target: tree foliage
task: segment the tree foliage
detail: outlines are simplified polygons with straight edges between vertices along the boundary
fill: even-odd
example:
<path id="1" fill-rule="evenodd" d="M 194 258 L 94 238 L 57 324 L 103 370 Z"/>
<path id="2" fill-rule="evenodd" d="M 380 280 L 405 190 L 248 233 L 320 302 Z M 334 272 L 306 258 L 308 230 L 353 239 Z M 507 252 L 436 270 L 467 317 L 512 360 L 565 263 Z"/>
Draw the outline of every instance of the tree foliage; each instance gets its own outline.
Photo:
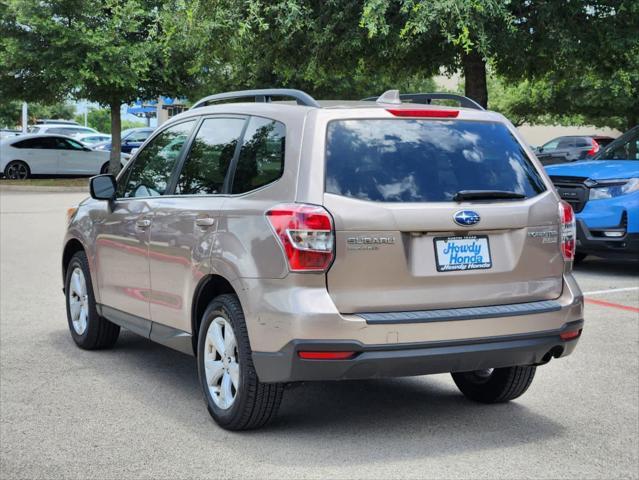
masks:
<path id="1" fill-rule="evenodd" d="M 75 112 L 74 106 L 65 102 L 60 102 L 48 105 L 44 105 L 37 103 L 28 104 L 28 117 L 30 122 L 34 124 L 37 119 L 58 119 L 69 120 L 73 119 Z M 11 128 L 21 125 L 22 106 L 22 102 L 16 101 L 0 102 L 0 126 Z"/>
<path id="2" fill-rule="evenodd" d="M 92 101 L 110 107 L 114 146 L 111 158 L 111 171 L 119 169 L 120 105 L 141 98 L 155 98 L 160 94 L 180 95 L 189 92 L 192 77 L 189 67 L 189 56 L 180 50 L 176 51 L 168 40 L 167 29 L 173 21 L 172 15 L 184 7 L 181 1 L 141 0 L 61 0 L 37 2 L 30 0 L 9 0 L 2 6 L 0 26 L 0 98 L 53 101 L 68 95 Z"/>

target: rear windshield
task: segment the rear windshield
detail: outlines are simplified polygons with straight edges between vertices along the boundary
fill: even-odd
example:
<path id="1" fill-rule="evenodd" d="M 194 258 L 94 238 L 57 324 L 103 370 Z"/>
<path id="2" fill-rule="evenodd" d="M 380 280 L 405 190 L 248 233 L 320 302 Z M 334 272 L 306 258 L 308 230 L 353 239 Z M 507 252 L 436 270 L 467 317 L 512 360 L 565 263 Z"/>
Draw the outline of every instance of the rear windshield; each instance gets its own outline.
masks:
<path id="1" fill-rule="evenodd" d="M 386 119 L 332 121 L 328 126 L 326 156 L 326 192 L 366 200 L 384 202 L 449 202 L 457 192 L 464 190 L 495 190 L 516 192 L 528 198 L 538 194 L 546 189 L 539 175 L 518 143 L 504 124 L 494 122 Z"/>

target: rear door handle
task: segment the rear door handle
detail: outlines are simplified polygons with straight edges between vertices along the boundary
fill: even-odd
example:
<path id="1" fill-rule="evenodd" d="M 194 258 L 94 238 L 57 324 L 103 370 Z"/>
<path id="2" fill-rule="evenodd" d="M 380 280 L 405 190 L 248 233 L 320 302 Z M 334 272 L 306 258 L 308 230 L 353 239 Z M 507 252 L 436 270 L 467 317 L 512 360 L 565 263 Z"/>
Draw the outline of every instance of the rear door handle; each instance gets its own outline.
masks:
<path id="1" fill-rule="evenodd" d="M 204 217 L 200 218 L 197 218 L 195 222 L 197 226 L 204 228 L 208 228 L 214 225 L 215 223 L 215 219 L 210 217 Z"/>
<path id="2" fill-rule="evenodd" d="M 151 224 L 151 220 L 147 219 L 140 219 L 136 221 L 136 226 L 141 229 L 145 229 L 149 227 Z"/>

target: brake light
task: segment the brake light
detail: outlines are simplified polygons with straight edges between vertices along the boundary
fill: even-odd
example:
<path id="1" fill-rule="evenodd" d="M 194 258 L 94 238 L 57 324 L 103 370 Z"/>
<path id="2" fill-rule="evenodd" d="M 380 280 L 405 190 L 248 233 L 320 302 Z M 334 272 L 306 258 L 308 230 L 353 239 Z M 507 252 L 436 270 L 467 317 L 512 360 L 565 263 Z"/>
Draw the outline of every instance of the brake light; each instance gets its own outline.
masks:
<path id="1" fill-rule="evenodd" d="M 318 351 L 298 351 L 298 356 L 303 359 L 328 360 L 342 360 L 349 359 L 355 356 L 355 352 L 349 351 L 344 352 L 334 351 L 333 352 L 329 351 L 320 352 Z"/>
<path id="2" fill-rule="evenodd" d="M 585 154 L 588 156 L 593 156 L 600 150 L 600 146 L 596 140 L 592 139 L 591 140 L 591 144 L 592 148 Z"/>
<path id="3" fill-rule="evenodd" d="M 559 205 L 560 233 L 561 250 L 564 261 L 572 261 L 575 255 L 576 239 L 576 223 L 573 209 L 567 202 L 561 201 Z"/>
<path id="4" fill-rule="evenodd" d="M 332 219 L 329 213 L 321 206 L 302 204 L 282 204 L 274 207 L 266 212 L 266 217 L 274 231 L 285 253 L 290 271 L 325 271 L 330 265 L 333 258 L 334 239 Z"/>
<path id="5" fill-rule="evenodd" d="M 387 109 L 388 112 L 395 116 L 402 117 L 419 117 L 442 118 L 456 118 L 460 112 L 456 110 L 423 109 Z"/>

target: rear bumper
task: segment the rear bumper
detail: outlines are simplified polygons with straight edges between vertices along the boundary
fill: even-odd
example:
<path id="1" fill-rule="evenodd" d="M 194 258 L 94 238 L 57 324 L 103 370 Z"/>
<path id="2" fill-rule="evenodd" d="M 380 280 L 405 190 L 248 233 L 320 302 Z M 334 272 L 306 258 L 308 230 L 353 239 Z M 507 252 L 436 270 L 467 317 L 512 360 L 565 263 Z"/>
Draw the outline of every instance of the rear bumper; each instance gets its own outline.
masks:
<path id="1" fill-rule="evenodd" d="M 420 375 L 453 372 L 458 372 L 523 365 L 537 365 L 571 354 L 579 339 L 564 341 L 559 337 L 562 332 L 580 330 L 583 326 L 583 320 L 568 323 L 558 330 L 500 337 L 447 342 L 439 341 L 405 345 L 366 345 L 351 341 L 319 341 L 297 340 L 289 342 L 280 352 L 253 352 L 253 360 L 258 376 L 262 382 L 285 382 L 354 379 Z M 345 360 L 308 360 L 299 357 L 299 351 L 355 351 L 353 358 Z"/>
<path id="2" fill-rule="evenodd" d="M 606 228 L 589 229 L 585 221 L 581 219 L 577 219 L 577 252 L 612 258 L 637 258 L 639 255 L 639 233 L 628 233 L 625 227 L 619 225 Z M 604 231 L 618 231 L 624 235 L 621 237 L 608 237 L 602 236 Z"/>
<path id="3" fill-rule="evenodd" d="M 253 360 L 259 379 L 264 382 L 284 382 L 415 375 L 543 363 L 550 356 L 565 356 L 572 352 L 577 341 L 563 342 L 559 336 L 563 331 L 579 329 L 583 323 L 583 296 L 572 275 L 564 274 L 563 292 L 558 299 L 527 304 L 479 308 L 379 314 L 343 314 L 338 312 L 325 286 L 298 288 L 282 287 L 275 280 L 271 286 L 263 280 L 245 285 L 253 295 L 242 295 L 246 290 L 238 289 L 242 300 L 253 353 Z M 310 360 L 299 358 L 298 351 L 356 351 L 354 356 L 347 360 Z M 316 276 L 302 276 L 298 282 L 316 282 Z M 250 299 L 257 299 L 253 305 Z"/>

